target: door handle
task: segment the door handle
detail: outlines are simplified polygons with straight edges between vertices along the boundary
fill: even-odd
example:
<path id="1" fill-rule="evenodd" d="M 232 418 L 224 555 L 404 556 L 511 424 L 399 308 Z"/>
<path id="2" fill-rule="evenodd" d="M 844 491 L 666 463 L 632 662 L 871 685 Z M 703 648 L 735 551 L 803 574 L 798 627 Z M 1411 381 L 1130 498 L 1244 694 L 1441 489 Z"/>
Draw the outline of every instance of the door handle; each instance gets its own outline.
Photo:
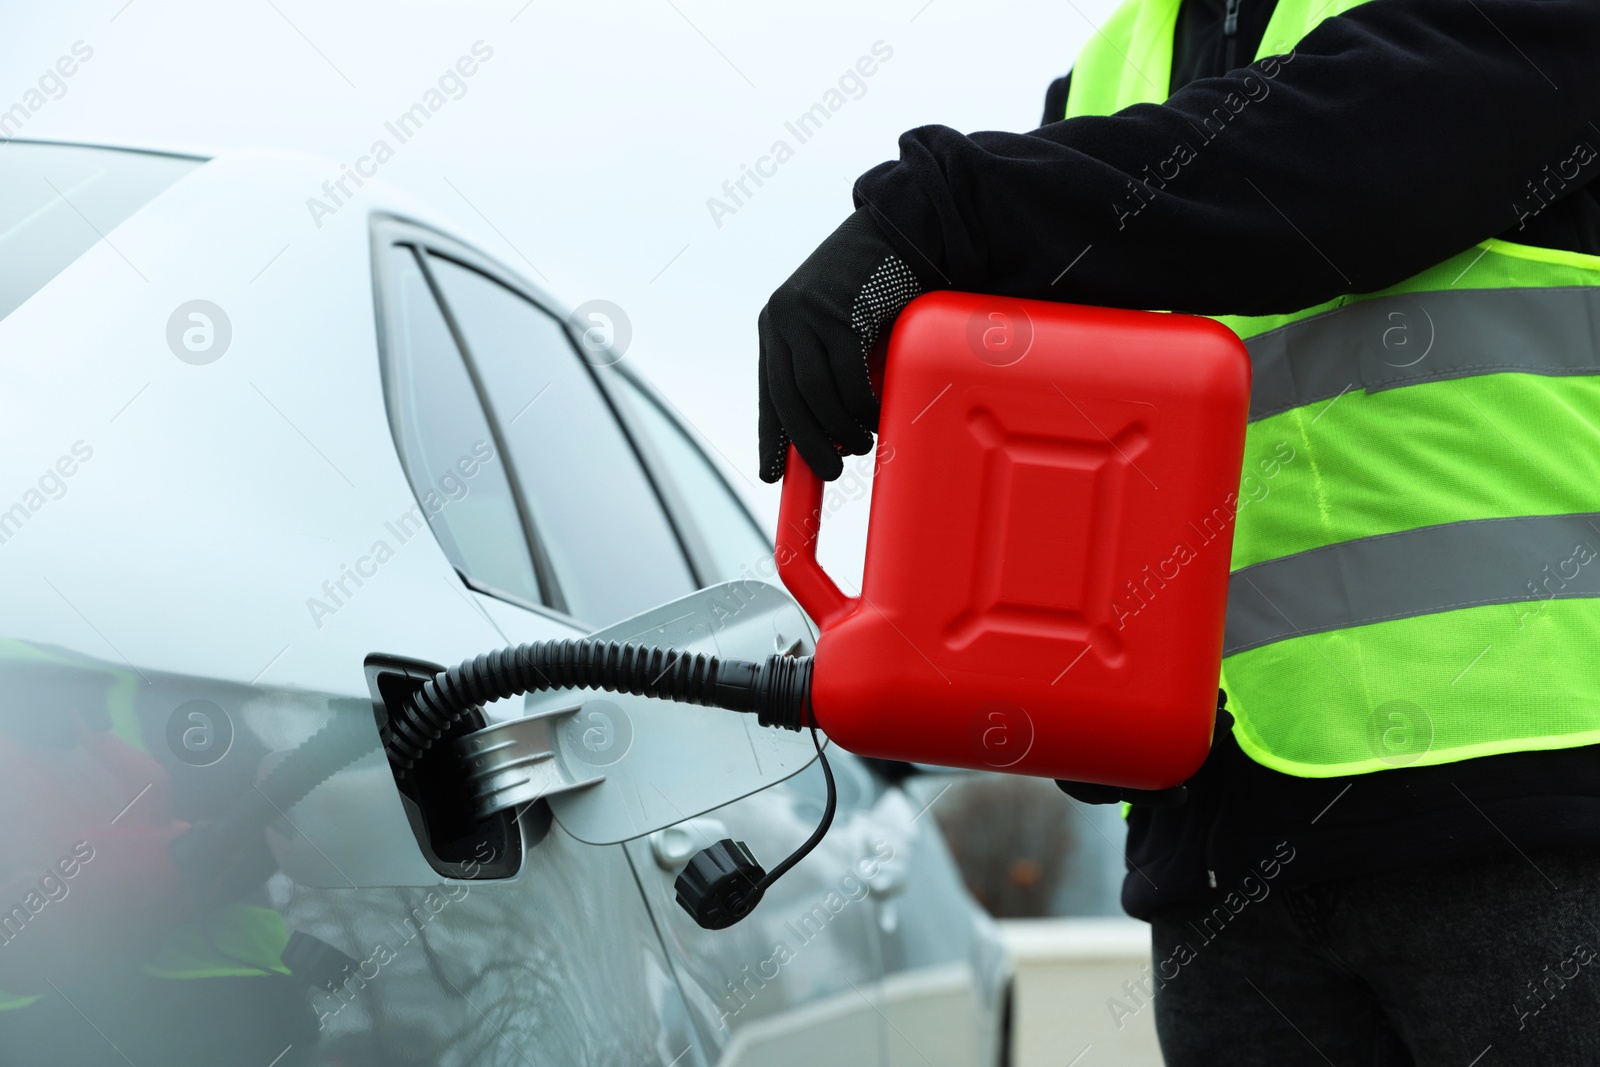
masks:
<path id="1" fill-rule="evenodd" d="M 905 890 L 908 883 L 909 865 L 897 856 L 879 864 L 877 871 L 870 877 L 864 879 L 875 896 L 886 899 L 897 895 Z"/>

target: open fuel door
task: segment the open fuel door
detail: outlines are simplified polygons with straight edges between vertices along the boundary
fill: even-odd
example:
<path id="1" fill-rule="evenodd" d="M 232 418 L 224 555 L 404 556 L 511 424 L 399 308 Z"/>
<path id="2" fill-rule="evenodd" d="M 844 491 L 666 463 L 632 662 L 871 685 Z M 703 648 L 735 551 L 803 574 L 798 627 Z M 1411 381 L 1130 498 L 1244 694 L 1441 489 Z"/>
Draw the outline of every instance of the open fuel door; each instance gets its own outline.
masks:
<path id="1" fill-rule="evenodd" d="M 522 808 L 545 799 L 556 821 L 575 838 L 594 845 L 621 842 L 676 824 L 787 779 L 817 758 L 810 734 L 761 727 L 752 715 L 608 692 L 560 690 L 530 694 L 523 699 L 523 717 L 494 723 L 457 739 L 455 747 L 463 762 L 466 783 L 481 816 Z M 714 585 L 602 630 L 593 638 L 724 657 L 759 659 L 781 650 L 810 651 L 814 632 L 788 596 L 758 581 Z"/>

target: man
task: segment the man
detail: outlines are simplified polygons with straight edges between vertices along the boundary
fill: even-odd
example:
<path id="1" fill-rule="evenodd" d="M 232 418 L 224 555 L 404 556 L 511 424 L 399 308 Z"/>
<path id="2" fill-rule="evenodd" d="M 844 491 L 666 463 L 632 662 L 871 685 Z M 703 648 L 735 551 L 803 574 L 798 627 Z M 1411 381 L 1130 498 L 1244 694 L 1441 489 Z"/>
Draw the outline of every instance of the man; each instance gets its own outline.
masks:
<path id="1" fill-rule="evenodd" d="M 1070 76 L 1051 87 L 1044 126 L 1028 135 L 919 128 L 901 137 L 899 160 L 871 169 L 855 186 L 856 211 L 775 293 L 761 315 L 761 476 L 781 478 L 788 442 L 825 479 L 871 445 L 877 409 L 862 353 L 916 293 L 937 288 L 1219 316 L 1248 342 L 1255 371 L 1246 463 L 1292 454 L 1237 522 L 1222 684 L 1228 696 L 1212 752 L 1179 806 L 1133 805 L 1123 906 L 1153 924 L 1153 964 L 1145 981 L 1169 1064 L 1600 1063 L 1600 670 L 1600 186 L 1600 4 L 1579 0 L 1129 0 L 1091 39 Z M 1065 783 L 1068 790 L 1098 800 L 1115 791 Z"/>

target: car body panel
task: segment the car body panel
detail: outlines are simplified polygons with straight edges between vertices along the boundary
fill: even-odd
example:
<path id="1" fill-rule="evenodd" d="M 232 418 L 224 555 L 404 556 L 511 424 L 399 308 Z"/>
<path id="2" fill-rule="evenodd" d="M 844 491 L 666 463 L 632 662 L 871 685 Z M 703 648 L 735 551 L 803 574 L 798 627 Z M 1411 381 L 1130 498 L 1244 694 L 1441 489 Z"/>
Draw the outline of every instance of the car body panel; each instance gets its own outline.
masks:
<path id="1" fill-rule="evenodd" d="M 885 1052 L 881 1017 L 881 950 L 865 873 L 875 873 L 883 857 L 865 816 L 867 772 L 855 758 L 834 749 L 831 759 L 840 789 L 834 824 L 817 848 L 769 888 L 754 912 L 727 930 L 702 930 L 677 906 L 672 883 L 678 869 L 662 863 L 652 841 L 633 841 L 626 846 L 665 941 L 706 1048 L 718 1050 L 722 1064 L 857 1063 L 881 1062 Z M 824 787 L 820 766 L 813 766 L 784 784 L 714 810 L 701 824 L 714 820 L 715 831 L 746 843 L 768 869 L 807 839 L 823 815 Z M 713 843 L 708 832 L 697 847 Z"/>
<path id="2" fill-rule="evenodd" d="M 762 727 L 753 716 L 623 694 L 582 694 L 582 708 L 554 729 L 551 739 L 555 760 L 568 766 L 572 778 L 602 776 L 604 782 L 549 797 L 554 819 L 578 840 L 603 844 L 629 840 L 699 815 L 732 800 L 772 786 L 805 769 L 816 757 L 812 741 L 796 732 Z M 777 589 L 753 581 L 714 585 L 593 635 L 594 639 L 669 649 L 687 654 L 762 661 L 771 653 L 775 627 L 806 634 L 808 624 L 792 601 Z M 572 706 L 579 696 L 558 692 L 528 694 L 524 714 L 548 713 Z"/>
<path id="3" fill-rule="evenodd" d="M 874 844 L 874 799 L 864 786 L 820 849 L 779 884 L 750 925 L 715 935 L 687 926 L 651 843 L 588 845 L 534 813 L 522 821 L 522 865 L 514 877 L 466 882 L 439 874 L 424 858 L 378 741 L 363 662 L 374 653 L 452 664 L 486 649 L 582 631 L 556 614 L 468 589 L 426 527 L 406 534 L 402 518 L 418 508 L 387 420 L 374 320 L 371 221 L 375 212 L 446 227 L 424 204 L 370 182 L 362 201 L 313 222 L 305 203 L 337 169 L 322 159 L 251 150 L 206 163 L 157 196 L 0 322 L 0 597 L 9 605 L 0 644 L 0 757 L 33 775 L 0 789 L 22 841 L 0 861 L 0 890 L 21 894 L 79 840 L 97 848 L 59 903 L 49 903 L 0 951 L 0 1051 L 3 1059 L 116 1063 L 780 1063 L 795 1047 L 780 1032 L 833 1040 L 840 1062 L 883 1063 L 890 1057 L 879 905 L 854 902 L 748 1014 L 751 1024 L 714 1034 L 717 988 L 772 951 L 761 942 L 791 917 L 785 908 L 824 898 Z M 211 894 L 215 882 L 242 879 L 235 899 L 278 919 L 281 935 L 302 934 L 341 967 L 307 987 L 266 965 L 186 978 L 154 977 L 140 962 L 170 948 L 174 923 L 199 921 L 204 954 L 229 956 L 209 918 L 227 911 Z M 190 849 L 180 871 L 162 866 L 174 841 L 269 798 L 260 786 L 302 746 L 325 749 L 331 727 L 350 749 L 325 781 L 270 813 L 261 835 Z M 773 863 L 809 833 L 820 813 L 816 768 L 706 815 Z M 168 342 L 169 318 L 198 298 L 223 309 L 232 339 L 220 359 L 181 359 Z M 968 945 L 927 955 L 929 967 L 960 967 L 989 994 L 997 987 Z M 970 902 L 927 927 L 904 925 L 930 941 L 951 941 L 940 923 L 974 924 Z M 491 722 L 525 714 L 526 701 L 499 701 L 484 709 Z M 47 961 L 7 973 L 5 964 L 50 945 Z M 116 955 L 95 937 L 111 932 L 129 946 Z"/>
<path id="4" fill-rule="evenodd" d="M 936 1067 L 955 1067 L 959 1064 L 1003 1062 L 1003 1000 L 1010 970 L 996 924 L 974 907 L 930 811 L 939 796 L 926 804 L 914 802 L 904 790 L 892 788 L 881 791 L 873 806 L 874 831 L 895 853 L 873 890 L 886 973 L 884 996 L 890 1064 L 896 1067 L 924 1064 Z"/>

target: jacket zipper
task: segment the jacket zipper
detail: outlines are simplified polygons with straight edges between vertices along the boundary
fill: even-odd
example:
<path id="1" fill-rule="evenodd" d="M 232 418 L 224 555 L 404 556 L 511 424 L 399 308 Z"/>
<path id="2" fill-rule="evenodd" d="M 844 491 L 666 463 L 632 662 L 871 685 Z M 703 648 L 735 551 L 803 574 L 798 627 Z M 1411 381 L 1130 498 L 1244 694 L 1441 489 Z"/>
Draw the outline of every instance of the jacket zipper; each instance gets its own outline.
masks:
<path id="1" fill-rule="evenodd" d="M 1223 32 L 1225 43 L 1225 71 L 1232 71 L 1236 65 L 1237 33 L 1239 12 L 1242 0 L 1226 0 L 1223 28 Z"/>
<path id="2" fill-rule="evenodd" d="M 1213 815 L 1210 827 L 1208 829 L 1204 850 L 1203 860 L 1206 868 L 1208 887 L 1215 890 L 1219 884 L 1216 873 L 1216 841 L 1218 829 L 1222 819 L 1222 808 L 1226 803 L 1226 791 Z"/>
<path id="3" fill-rule="evenodd" d="M 1215 890 L 1218 885 L 1216 870 L 1216 848 L 1218 831 L 1231 795 L 1231 779 L 1225 778 L 1220 783 L 1220 797 L 1208 828 L 1203 853 L 1203 861 L 1206 868 L 1208 887 Z M 1227 709 L 1227 699 L 1225 690 L 1219 688 L 1216 709 L 1219 717 Z M 1228 0 L 1230 12 L 1236 10 L 1239 0 Z"/>

